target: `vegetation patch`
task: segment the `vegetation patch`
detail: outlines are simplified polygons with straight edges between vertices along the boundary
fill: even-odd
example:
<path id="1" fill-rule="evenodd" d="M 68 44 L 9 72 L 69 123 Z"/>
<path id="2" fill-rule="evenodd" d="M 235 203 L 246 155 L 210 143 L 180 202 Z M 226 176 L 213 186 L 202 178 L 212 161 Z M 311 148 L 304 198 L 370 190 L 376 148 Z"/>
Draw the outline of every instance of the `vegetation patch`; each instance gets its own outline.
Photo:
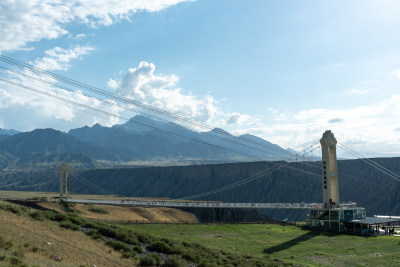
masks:
<path id="1" fill-rule="evenodd" d="M 0 248 L 5 250 L 9 250 L 12 246 L 13 248 L 13 243 L 11 241 L 7 241 L 0 237 Z"/>
<path id="2" fill-rule="evenodd" d="M 102 214 L 109 214 L 109 211 L 103 208 L 95 206 L 89 206 L 88 210 L 95 213 Z"/>
<path id="3" fill-rule="evenodd" d="M 63 228 L 70 229 L 74 231 L 79 231 L 81 228 L 77 225 L 73 223 L 70 221 L 61 221 L 60 223 L 59 221 L 59 226 Z"/>
<path id="4" fill-rule="evenodd" d="M 161 259 L 159 255 L 155 253 L 151 253 L 147 255 L 140 258 L 139 265 L 140 266 L 160 266 L 161 264 Z"/>

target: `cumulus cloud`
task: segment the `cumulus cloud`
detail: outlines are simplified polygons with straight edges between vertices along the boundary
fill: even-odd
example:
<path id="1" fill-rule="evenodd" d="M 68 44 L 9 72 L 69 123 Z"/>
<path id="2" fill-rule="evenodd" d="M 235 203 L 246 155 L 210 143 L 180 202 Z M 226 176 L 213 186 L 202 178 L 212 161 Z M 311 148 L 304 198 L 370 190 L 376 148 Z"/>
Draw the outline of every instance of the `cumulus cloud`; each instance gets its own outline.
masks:
<path id="1" fill-rule="evenodd" d="M 177 86 L 178 81 L 178 77 L 174 75 L 169 75 L 155 74 L 155 64 L 142 61 L 138 67 L 129 69 L 127 74 L 119 81 L 110 79 L 107 85 L 111 88 L 118 94 L 125 97 L 140 101 L 142 103 L 196 120 L 204 122 L 209 122 L 218 114 L 219 110 L 217 106 L 217 102 L 212 96 L 208 94 L 202 97 L 194 96 L 190 92 L 186 92 L 181 88 Z"/>
<path id="2" fill-rule="evenodd" d="M 7 81 L 0 81 L 0 107 L 3 124 L 9 127 L 14 127 L 24 131 L 42 127 L 54 127 L 60 130 L 59 124 L 65 130 L 95 123 L 110 126 L 120 122 L 119 115 L 122 109 L 109 100 L 102 100 L 85 95 L 79 91 L 70 91 L 58 88 L 50 84 L 41 82 L 38 79 L 54 82 L 48 77 L 43 77 L 39 74 L 32 73 L 25 69 L 22 74 L 10 72 L 3 74 L 1 78 Z M 25 77 L 28 75 L 36 79 Z"/>
<path id="3" fill-rule="evenodd" d="M 0 51 L 10 51 L 22 49 L 26 49 L 29 43 L 46 39 L 54 39 L 69 33 L 67 27 L 68 23 L 75 23 L 86 24 L 93 28 L 102 25 L 109 25 L 122 19 L 127 19 L 134 14 L 141 11 L 154 12 L 187 0 L 82 0 L 72 0 L 68 1 L 48 0 L 35 0 L 31 1 L 19 0 L 1 0 L 0 5 Z"/>
<path id="4" fill-rule="evenodd" d="M 68 70 L 70 66 L 69 62 L 73 59 L 79 58 L 81 56 L 85 55 L 94 50 L 94 48 L 89 46 L 80 46 L 78 45 L 73 48 L 69 49 L 65 49 L 58 47 L 45 51 L 46 57 L 41 58 L 34 61 L 35 66 L 44 70 Z"/>
<path id="5" fill-rule="evenodd" d="M 261 126 L 244 128 L 239 133 L 249 132 L 285 147 L 289 147 L 297 150 L 301 150 L 313 143 L 317 143 L 321 135 L 324 131 L 329 129 L 333 131 L 339 142 L 349 145 L 352 145 L 354 149 L 364 151 L 380 151 L 384 148 L 388 151 L 399 148 L 400 142 L 400 138 L 398 135 L 398 119 L 400 115 L 400 94 L 394 94 L 389 98 L 384 100 L 370 105 L 365 105 L 347 109 L 315 109 L 303 110 L 293 113 L 286 113 L 284 122 L 277 117 Z M 277 116 L 280 114 L 274 110 Z"/>

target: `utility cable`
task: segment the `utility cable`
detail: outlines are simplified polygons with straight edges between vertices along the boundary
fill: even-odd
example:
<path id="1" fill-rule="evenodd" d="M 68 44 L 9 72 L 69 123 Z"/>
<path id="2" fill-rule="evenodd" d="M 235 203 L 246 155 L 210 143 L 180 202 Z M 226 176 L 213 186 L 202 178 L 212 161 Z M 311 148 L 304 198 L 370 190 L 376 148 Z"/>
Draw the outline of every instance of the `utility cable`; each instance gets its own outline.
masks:
<path id="1" fill-rule="evenodd" d="M 27 69 L 33 72 L 59 81 L 65 83 L 69 84 L 82 89 L 93 92 L 99 95 L 118 101 L 128 104 L 136 106 L 159 115 L 168 117 L 174 120 L 177 120 L 190 125 L 212 131 L 230 138 L 235 137 L 242 141 L 254 144 L 255 145 L 267 147 L 278 152 L 287 154 L 288 155 L 293 154 L 286 150 L 262 143 L 246 137 L 242 136 L 235 136 L 231 134 L 220 129 L 209 126 L 184 117 L 180 115 L 174 114 L 142 103 L 138 101 L 120 96 L 95 87 L 91 86 L 63 76 L 44 70 L 11 58 L 7 57 L 3 55 L 0 55 L 0 60 L 6 63 L 20 68 Z"/>

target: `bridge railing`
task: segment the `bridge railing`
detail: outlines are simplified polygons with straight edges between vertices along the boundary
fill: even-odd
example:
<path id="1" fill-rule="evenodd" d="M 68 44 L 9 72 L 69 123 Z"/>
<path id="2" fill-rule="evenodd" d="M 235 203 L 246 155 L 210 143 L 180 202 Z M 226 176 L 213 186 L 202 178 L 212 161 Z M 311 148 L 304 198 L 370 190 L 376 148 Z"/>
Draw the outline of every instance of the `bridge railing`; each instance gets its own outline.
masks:
<path id="1" fill-rule="evenodd" d="M 323 204 L 317 203 L 237 203 L 215 202 L 206 202 L 184 201 L 162 201 L 140 200 L 104 200 L 82 199 L 73 199 L 69 198 L 67 199 L 63 199 L 63 201 L 73 203 L 101 204 L 112 205 L 142 206 L 170 207 L 176 207 L 199 208 L 248 208 L 271 209 L 300 209 L 319 208 L 323 208 Z M 346 203 L 343 207 L 344 208 L 350 205 L 350 203 Z"/>

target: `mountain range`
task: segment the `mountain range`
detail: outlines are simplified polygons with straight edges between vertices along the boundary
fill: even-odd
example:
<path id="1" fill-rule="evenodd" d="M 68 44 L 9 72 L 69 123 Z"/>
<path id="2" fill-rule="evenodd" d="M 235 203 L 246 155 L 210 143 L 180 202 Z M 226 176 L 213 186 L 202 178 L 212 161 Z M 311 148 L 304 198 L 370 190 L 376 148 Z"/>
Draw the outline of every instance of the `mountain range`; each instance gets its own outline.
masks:
<path id="1" fill-rule="evenodd" d="M 9 170 L 21 168 L 52 168 L 64 161 L 68 161 L 72 165 L 84 168 L 106 167 L 120 165 L 152 165 L 163 164 L 171 165 L 237 162 L 263 160 L 275 160 L 282 159 L 282 155 L 288 155 L 293 152 L 255 136 L 248 134 L 236 137 L 218 128 L 205 132 L 200 132 L 192 130 L 171 122 L 158 121 L 144 116 L 136 116 L 125 123 L 107 127 L 96 124 L 90 127 L 87 126 L 71 130 L 67 133 L 51 129 L 38 129 L 28 132 L 20 132 L 13 130 L 6 130 L 0 129 L 0 168 Z"/>

